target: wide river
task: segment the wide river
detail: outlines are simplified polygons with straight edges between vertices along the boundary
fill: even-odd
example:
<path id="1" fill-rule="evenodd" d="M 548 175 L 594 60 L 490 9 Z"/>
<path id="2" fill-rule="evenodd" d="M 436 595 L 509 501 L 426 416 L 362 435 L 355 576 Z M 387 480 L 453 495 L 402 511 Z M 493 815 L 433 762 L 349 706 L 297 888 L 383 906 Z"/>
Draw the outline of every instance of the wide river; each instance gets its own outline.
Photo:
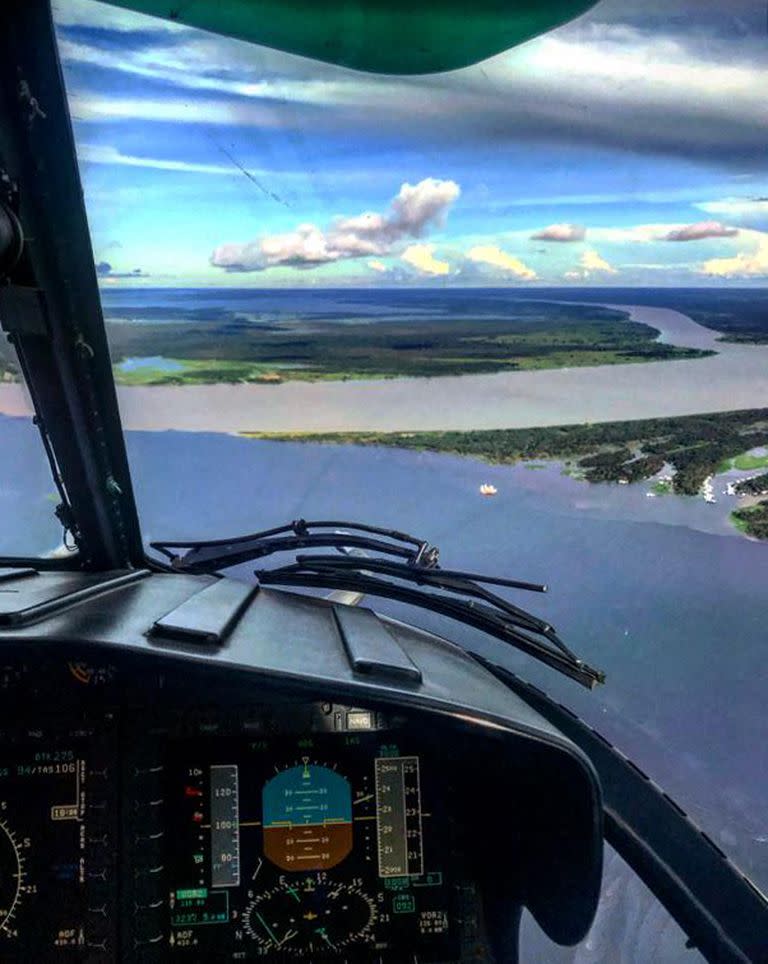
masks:
<path id="1" fill-rule="evenodd" d="M 126 429 L 236 432 L 247 431 L 377 431 L 506 428 L 671 416 L 768 406 L 768 346 L 730 344 L 717 341 L 718 333 L 699 325 L 686 316 L 672 309 L 629 305 L 610 305 L 630 312 L 631 318 L 660 330 L 661 340 L 678 346 L 717 350 L 718 355 L 702 359 L 581 368 L 428 378 L 318 382 L 288 382 L 277 385 L 240 385 L 121 387 L 118 396 Z M 0 414 L 29 414 L 29 405 L 21 385 L 0 385 Z"/>

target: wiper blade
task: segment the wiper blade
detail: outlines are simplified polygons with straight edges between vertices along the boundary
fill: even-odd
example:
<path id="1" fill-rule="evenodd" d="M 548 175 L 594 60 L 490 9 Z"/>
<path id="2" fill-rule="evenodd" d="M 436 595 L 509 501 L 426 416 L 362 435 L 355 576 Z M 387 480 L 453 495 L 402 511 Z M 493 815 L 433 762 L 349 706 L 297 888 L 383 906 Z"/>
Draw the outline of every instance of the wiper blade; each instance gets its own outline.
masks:
<path id="1" fill-rule="evenodd" d="M 194 573 L 213 572 L 281 552 L 297 553 L 294 563 L 254 572 L 261 583 L 343 590 L 397 600 L 446 615 L 504 641 L 589 687 L 604 682 L 604 674 L 585 663 L 565 645 L 551 625 L 485 588 L 490 585 L 535 592 L 546 592 L 545 585 L 443 568 L 439 567 L 439 550 L 425 541 L 400 531 L 344 521 L 307 521 L 300 519 L 282 526 L 234 538 L 202 541 L 152 543 L 152 548 L 166 556 L 174 570 Z M 298 549 L 336 548 L 345 555 L 298 553 Z M 431 592 L 402 583 L 414 583 L 440 592 Z M 370 558 L 361 549 L 380 554 Z"/>
<path id="2" fill-rule="evenodd" d="M 297 554 L 296 562 L 301 568 L 312 571 L 345 570 L 357 571 L 365 574 L 376 572 L 422 585 L 426 585 L 485 600 L 503 611 L 533 631 L 546 635 L 560 648 L 569 652 L 559 639 L 551 625 L 490 592 L 476 583 L 485 583 L 546 593 L 547 586 L 445 569 L 438 567 L 428 569 L 384 559 L 368 558 L 339 558 L 327 555 L 314 556 Z M 285 567 L 281 570 L 270 571 L 286 571 Z"/>
<path id="3" fill-rule="evenodd" d="M 431 592 L 368 575 L 364 571 L 334 570 L 330 567 L 306 568 L 298 564 L 255 572 L 261 583 L 328 589 L 343 589 L 403 602 L 447 616 L 484 632 L 511 645 L 566 675 L 590 689 L 606 680 L 602 671 L 594 669 L 567 650 L 563 651 L 548 640 L 537 639 L 503 612 L 488 605 L 465 599 Z M 367 566 L 373 560 L 365 560 L 360 566 Z"/>
<path id="4" fill-rule="evenodd" d="M 286 525 L 234 538 L 202 541 L 153 542 L 150 547 L 165 556 L 175 570 L 197 573 L 213 572 L 280 552 L 289 552 L 305 548 L 341 548 L 354 547 L 393 555 L 416 565 L 427 568 L 437 565 L 439 550 L 424 541 L 400 531 L 345 521 L 309 521 L 298 519 Z"/>

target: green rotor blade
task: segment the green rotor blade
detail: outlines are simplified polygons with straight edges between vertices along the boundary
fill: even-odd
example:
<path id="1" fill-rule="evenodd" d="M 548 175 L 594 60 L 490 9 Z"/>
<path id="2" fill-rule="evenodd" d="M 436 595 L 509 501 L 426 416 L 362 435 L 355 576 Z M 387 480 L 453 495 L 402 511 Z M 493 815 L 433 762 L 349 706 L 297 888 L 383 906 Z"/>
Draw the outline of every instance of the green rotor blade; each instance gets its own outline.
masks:
<path id="1" fill-rule="evenodd" d="M 593 7 L 598 0 L 410 0 L 108 0 L 114 5 L 272 48 L 363 71 L 392 74 L 421 74 L 453 70 L 478 62 L 553 29 Z"/>

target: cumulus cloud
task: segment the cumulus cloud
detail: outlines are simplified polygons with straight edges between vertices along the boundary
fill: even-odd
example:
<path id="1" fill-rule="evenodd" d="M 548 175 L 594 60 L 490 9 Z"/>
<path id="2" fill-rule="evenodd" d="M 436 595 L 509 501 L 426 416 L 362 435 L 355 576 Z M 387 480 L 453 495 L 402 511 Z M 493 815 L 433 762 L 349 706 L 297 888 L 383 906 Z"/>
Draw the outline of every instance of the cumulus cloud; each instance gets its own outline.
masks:
<path id="1" fill-rule="evenodd" d="M 404 261 L 422 273 L 435 276 L 446 275 L 450 272 L 450 263 L 434 258 L 434 244 L 414 244 L 407 247 L 401 256 Z"/>
<path id="2" fill-rule="evenodd" d="M 470 249 L 467 254 L 468 259 L 476 263 L 487 264 L 511 273 L 524 280 L 533 280 L 537 277 L 536 272 L 516 257 L 508 254 L 498 247 L 493 245 L 480 245 Z"/>
<path id="3" fill-rule="evenodd" d="M 598 272 L 602 272 L 612 274 L 618 274 L 617 269 L 610 264 L 596 251 L 592 249 L 587 249 L 581 256 L 580 263 L 585 273 Z"/>
<path id="4" fill-rule="evenodd" d="M 739 230 L 725 226 L 721 221 L 709 220 L 686 225 L 680 228 L 670 231 L 662 240 L 684 242 L 712 238 L 735 237 Z"/>
<path id="5" fill-rule="evenodd" d="M 307 268 L 348 259 L 387 255 L 399 242 L 423 237 L 429 230 L 441 227 L 452 204 L 460 196 L 460 187 L 454 181 L 427 178 L 414 185 L 404 183 L 386 213 L 366 212 L 350 217 L 338 217 L 325 230 L 311 223 L 300 224 L 292 232 L 270 235 L 245 243 L 225 243 L 216 248 L 210 258 L 211 264 L 230 272 L 261 271 L 274 266 L 289 266 Z"/>
<path id="6" fill-rule="evenodd" d="M 380 273 L 384 273 L 388 270 L 386 265 L 379 260 L 375 259 L 367 262 L 367 266 L 373 270 Z"/>
<path id="7" fill-rule="evenodd" d="M 731 257 L 716 258 L 708 260 L 702 265 L 700 273 L 711 276 L 727 278 L 768 277 L 768 234 L 756 231 L 743 231 L 742 236 L 754 239 L 755 245 L 752 251 L 742 251 Z"/>
<path id="8" fill-rule="evenodd" d="M 532 240 L 550 241 L 559 242 L 572 242 L 583 241 L 586 235 L 586 228 L 582 225 L 567 223 L 560 223 L 551 225 L 538 231 L 531 235 Z"/>
<path id="9" fill-rule="evenodd" d="M 583 280 L 588 280 L 594 273 L 615 274 L 619 272 L 594 249 L 587 249 L 582 254 L 579 262 L 580 268 L 568 271 L 564 275 L 565 279 L 570 281 Z"/>

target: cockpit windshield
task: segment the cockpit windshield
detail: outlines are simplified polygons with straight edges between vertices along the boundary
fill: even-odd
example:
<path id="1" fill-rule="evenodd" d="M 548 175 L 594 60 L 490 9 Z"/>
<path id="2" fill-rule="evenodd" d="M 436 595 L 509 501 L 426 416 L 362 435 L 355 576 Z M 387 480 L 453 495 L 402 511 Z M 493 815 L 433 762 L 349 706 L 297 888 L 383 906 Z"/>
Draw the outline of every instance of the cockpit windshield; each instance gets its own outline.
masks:
<path id="1" fill-rule="evenodd" d="M 66 558 L 75 548 L 66 538 L 56 512 L 62 500 L 55 483 L 40 434 L 34 423 L 34 410 L 23 380 L 21 364 L 12 344 L 0 336 L 0 559 L 36 558 L 54 555 Z"/>
<path id="2" fill-rule="evenodd" d="M 575 651 L 606 671 L 607 684 L 590 693 L 471 629 L 390 601 L 371 601 L 377 608 L 451 637 L 538 684 L 578 712 L 676 797 L 740 867 L 768 887 L 767 783 L 759 777 L 768 731 L 764 710 L 768 512 L 768 175 L 764 78 L 768 61 L 763 0 L 604 1 L 570 24 L 471 68 L 416 78 L 364 74 L 82 0 L 55 0 L 57 27 L 118 394 L 144 537 L 149 542 L 234 537 L 299 519 L 349 519 L 412 533 L 440 547 L 444 566 L 549 584 L 536 610 Z"/>

